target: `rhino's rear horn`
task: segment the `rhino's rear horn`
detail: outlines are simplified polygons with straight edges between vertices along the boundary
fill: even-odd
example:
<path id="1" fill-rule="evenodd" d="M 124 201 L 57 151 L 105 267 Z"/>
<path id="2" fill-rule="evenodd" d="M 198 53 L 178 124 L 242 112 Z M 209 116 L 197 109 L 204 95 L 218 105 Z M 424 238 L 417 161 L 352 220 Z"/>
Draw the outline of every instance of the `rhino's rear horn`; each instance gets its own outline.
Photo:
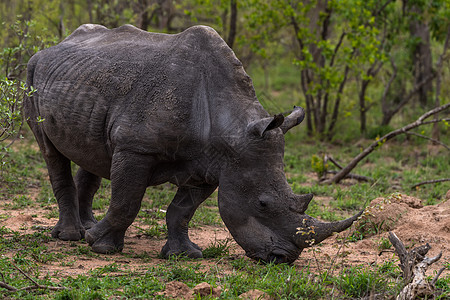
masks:
<path id="1" fill-rule="evenodd" d="M 265 118 L 255 121 L 251 122 L 248 126 L 248 131 L 258 136 L 263 137 L 264 133 L 268 131 L 279 127 L 282 126 L 285 119 L 283 115 L 279 114 L 272 117 L 269 117 Z"/>
<path id="2" fill-rule="evenodd" d="M 305 112 L 303 108 L 302 107 L 294 106 L 294 108 L 292 112 L 286 117 L 285 118 L 283 124 L 279 127 L 282 129 L 283 133 L 287 133 L 286 132 L 293 127 L 294 127 L 302 122 L 305 116 Z"/>
<path id="3" fill-rule="evenodd" d="M 311 201 L 313 197 L 313 194 L 307 194 L 303 195 L 295 195 L 293 201 L 294 199 L 294 203 L 292 203 L 289 207 L 291 211 L 302 214 L 307 210 L 308 206 Z"/>

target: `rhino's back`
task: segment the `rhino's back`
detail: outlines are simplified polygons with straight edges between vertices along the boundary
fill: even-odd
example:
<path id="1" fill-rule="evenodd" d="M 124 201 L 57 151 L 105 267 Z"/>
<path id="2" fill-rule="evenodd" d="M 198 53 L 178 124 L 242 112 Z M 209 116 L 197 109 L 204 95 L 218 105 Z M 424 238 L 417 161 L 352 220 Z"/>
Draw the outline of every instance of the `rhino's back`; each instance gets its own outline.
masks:
<path id="1" fill-rule="evenodd" d="M 232 51 L 213 29 L 203 26 L 195 26 L 179 34 L 171 35 L 145 32 L 129 25 L 110 30 L 100 25 L 83 25 L 61 43 L 38 53 L 30 60 L 28 80 L 38 91 L 33 103 L 26 108 L 28 116 L 39 116 L 45 120 L 42 124 L 48 137 L 63 154 L 81 166 L 86 167 L 95 162 L 94 167 L 100 169 L 103 177 L 109 172 L 111 156 L 118 145 L 135 145 L 143 151 L 157 154 L 168 153 L 173 157 L 178 154 L 170 151 L 180 151 L 180 135 L 188 145 L 192 133 L 207 138 L 213 122 L 220 123 L 224 114 L 210 111 L 217 106 L 231 110 L 236 109 L 241 98 L 249 98 L 252 106 L 256 99 L 251 81 Z M 218 98 L 223 98 L 221 103 L 212 103 Z"/>

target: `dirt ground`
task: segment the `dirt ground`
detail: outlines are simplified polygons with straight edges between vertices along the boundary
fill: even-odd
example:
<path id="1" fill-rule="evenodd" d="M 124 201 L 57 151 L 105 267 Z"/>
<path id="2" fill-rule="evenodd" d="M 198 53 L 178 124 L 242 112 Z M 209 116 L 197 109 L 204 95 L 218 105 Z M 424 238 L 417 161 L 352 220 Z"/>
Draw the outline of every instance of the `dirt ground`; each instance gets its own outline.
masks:
<path id="1" fill-rule="evenodd" d="M 392 230 L 407 246 L 418 246 L 427 243 L 432 247 L 427 256 L 436 256 L 441 250 L 444 257 L 437 263 L 431 266 L 431 270 L 437 270 L 450 261 L 450 190 L 446 196 L 446 200 L 436 205 L 423 207 L 420 200 L 406 195 L 398 195 L 389 199 L 381 198 L 374 199 L 369 206 L 367 215 L 356 224 L 352 229 L 329 238 L 319 245 L 304 251 L 295 263 L 300 268 L 307 267 L 324 270 L 328 269 L 338 272 L 340 268 L 352 265 L 362 265 L 369 266 L 396 259 L 395 255 L 392 250 L 380 251 L 382 241 L 387 239 L 387 231 Z M 65 263 L 59 261 L 43 264 L 41 270 L 41 274 L 58 272 L 59 276 L 74 276 L 87 273 L 91 270 L 115 262 L 135 271 L 144 270 L 150 266 L 166 262 L 156 257 L 166 240 L 143 236 L 133 224 L 126 233 L 124 253 L 129 255 L 118 254 L 112 255 L 96 255 L 81 257 L 76 255 L 65 257 Z M 44 217 L 45 211 L 36 207 L 17 210 L 7 210 L 1 207 L 0 214 L 11 216 L 0 221 L 0 226 L 4 226 L 12 230 L 30 234 L 40 228 L 48 228 L 56 224 L 57 219 Z M 191 228 L 190 233 L 191 239 L 203 248 L 218 240 L 233 239 L 225 227 L 204 226 L 200 228 Z M 342 238 L 351 235 L 358 226 L 361 232 L 361 224 L 370 224 L 365 226 L 366 234 L 371 236 L 356 242 L 343 242 Z M 48 243 L 49 251 L 59 252 L 74 246 L 74 243 L 55 240 Z M 244 251 L 232 240 L 231 245 L 231 253 L 233 257 L 244 257 Z M 140 258 L 132 258 L 131 253 L 135 256 L 143 254 L 151 258 L 144 261 Z M 209 260 L 199 260 L 203 264 L 214 264 L 218 262 Z M 377 226 L 380 232 L 376 235 L 373 229 Z M 76 242 L 75 245 L 86 245 L 82 242 Z M 135 224 L 142 228 L 144 224 Z"/>

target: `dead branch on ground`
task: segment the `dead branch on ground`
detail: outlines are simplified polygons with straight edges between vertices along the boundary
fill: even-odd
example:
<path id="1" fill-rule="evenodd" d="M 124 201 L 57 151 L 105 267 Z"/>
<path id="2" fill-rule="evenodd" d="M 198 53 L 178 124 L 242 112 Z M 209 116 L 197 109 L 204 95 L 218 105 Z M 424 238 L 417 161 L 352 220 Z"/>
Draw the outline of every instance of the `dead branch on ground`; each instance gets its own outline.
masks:
<path id="1" fill-rule="evenodd" d="M 3 281 L 0 281 L 0 286 L 10 292 L 26 291 L 40 289 L 52 290 L 56 291 L 57 290 L 64 290 L 68 288 L 64 287 L 59 287 L 42 285 L 32 278 L 17 266 L 16 265 L 12 263 L 12 264 L 16 270 L 17 269 L 26 279 L 30 280 L 33 284 L 33 285 L 20 288 L 17 288 L 8 284 Z"/>
<path id="2" fill-rule="evenodd" d="M 324 169 L 323 174 L 320 179 L 319 177 L 319 182 L 323 182 L 323 181 L 327 180 L 327 174 L 336 174 L 340 171 L 329 170 L 328 171 L 326 167 L 329 160 L 333 164 L 340 169 L 343 169 L 342 165 L 336 160 L 332 157 L 325 154 L 323 159 L 323 163 Z M 374 181 L 374 179 L 366 176 L 350 173 L 348 173 L 345 177 L 345 179 L 356 179 L 354 180 L 369 182 Z"/>
<path id="3" fill-rule="evenodd" d="M 407 251 L 403 243 L 393 232 L 389 232 L 389 239 L 395 249 L 395 252 L 398 256 L 400 260 L 400 268 L 402 269 L 405 286 L 395 300 L 404 300 L 415 299 L 418 297 L 425 297 L 433 295 L 435 292 L 435 283 L 443 270 L 441 269 L 431 282 L 427 282 L 426 272 L 429 266 L 438 261 L 442 255 L 441 251 L 437 256 L 430 258 L 426 256 L 431 247 L 428 243 L 425 245 L 417 247 L 409 251 Z"/>
<path id="4" fill-rule="evenodd" d="M 450 178 L 443 178 L 445 179 L 441 179 L 429 180 L 418 183 L 412 186 L 411 189 L 414 189 L 419 186 L 427 184 L 430 184 L 442 182 L 450 181 Z"/>
<path id="5" fill-rule="evenodd" d="M 335 174 L 332 178 L 322 181 L 322 183 L 338 183 L 348 175 L 350 171 L 354 169 L 359 162 L 380 146 L 389 140 L 401 134 L 403 134 L 413 129 L 426 124 L 434 123 L 442 121 L 447 121 L 450 119 L 436 119 L 425 121 L 429 117 L 447 109 L 450 108 L 450 103 L 435 108 L 427 112 L 421 116 L 415 121 L 403 127 L 390 132 L 378 139 L 366 148 L 358 155 L 345 167 Z"/>

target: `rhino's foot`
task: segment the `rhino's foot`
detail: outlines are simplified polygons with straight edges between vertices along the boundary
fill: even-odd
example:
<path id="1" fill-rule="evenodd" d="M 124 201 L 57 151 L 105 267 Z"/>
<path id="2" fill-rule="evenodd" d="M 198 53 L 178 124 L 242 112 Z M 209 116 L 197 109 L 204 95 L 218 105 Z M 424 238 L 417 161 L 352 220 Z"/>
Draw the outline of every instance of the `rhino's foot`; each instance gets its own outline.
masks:
<path id="1" fill-rule="evenodd" d="M 87 230 L 95 226 L 98 222 L 95 218 L 91 218 L 93 219 L 87 219 L 83 220 L 83 219 L 81 220 L 82 224 L 85 229 L 86 230 Z"/>
<path id="2" fill-rule="evenodd" d="M 81 224 L 77 226 L 75 225 L 67 225 L 62 222 L 60 219 L 51 232 L 52 237 L 55 238 L 66 241 L 76 241 L 80 240 L 84 237 L 85 231 Z"/>
<path id="3" fill-rule="evenodd" d="M 200 247 L 194 243 L 189 240 L 182 240 L 184 241 L 176 240 L 168 240 L 162 249 L 161 254 L 162 257 L 167 258 L 174 255 L 176 256 L 181 255 L 186 256 L 190 258 L 202 258 L 202 252 Z"/>
<path id="4" fill-rule="evenodd" d="M 106 254 L 110 254 L 122 251 L 124 246 L 124 230 L 117 230 L 106 226 L 105 223 L 98 223 L 90 229 L 86 231 L 85 237 L 86 241 L 91 246 L 93 251 L 99 253 Z"/>

